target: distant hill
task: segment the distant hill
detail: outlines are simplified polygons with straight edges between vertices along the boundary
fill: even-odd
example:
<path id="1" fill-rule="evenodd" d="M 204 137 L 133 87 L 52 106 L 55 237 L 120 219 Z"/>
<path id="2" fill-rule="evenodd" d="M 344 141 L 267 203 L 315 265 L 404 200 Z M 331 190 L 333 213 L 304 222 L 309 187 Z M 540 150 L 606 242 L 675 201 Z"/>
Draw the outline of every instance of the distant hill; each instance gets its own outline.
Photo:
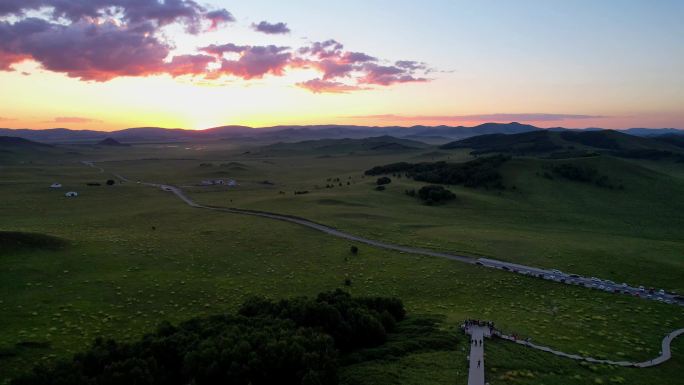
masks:
<path id="1" fill-rule="evenodd" d="M 118 146 L 123 147 L 128 146 L 130 145 L 126 144 L 120 142 L 115 139 L 111 138 L 107 138 L 97 143 L 97 145 L 104 146 Z"/>
<path id="2" fill-rule="evenodd" d="M 444 149 L 467 148 L 472 149 L 474 154 L 501 153 L 519 155 L 566 154 L 585 155 L 593 153 L 608 153 L 624 157 L 645 158 L 659 158 L 673 156 L 679 157 L 684 156 L 682 149 L 684 142 L 679 140 L 677 136 L 670 138 L 660 138 L 640 137 L 613 130 L 584 131 L 558 130 L 560 131 L 543 130 L 510 135 L 500 134 L 482 135 L 448 143 L 440 147 Z"/>
<path id="3" fill-rule="evenodd" d="M 222 139 L 248 141 L 256 141 L 260 143 L 294 142 L 323 139 L 358 139 L 370 137 L 387 136 L 410 139 L 436 144 L 442 144 L 450 141 L 488 134 L 515 134 L 548 130 L 530 125 L 513 122 L 511 123 L 487 123 L 471 127 L 459 126 L 426 126 L 418 125 L 409 127 L 393 126 L 382 127 L 347 125 L 312 125 L 308 126 L 286 125 L 256 128 L 236 125 L 215 127 L 204 130 L 188 130 L 177 128 L 139 127 L 109 132 L 89 130 L 74 130 L 59 128 L 40 130 L 0 128 L 0 135 L 19 137 L 36 141 L 52 143 L 96 143 L 108 138 L 129 143 L 138 142 L 166 142 L 196 140 L 209 140 Z M 661 129 L 650 129 L 635 128 L 622 131 L 637 136 L 656 136 L 666 134 L 684 134 L 684 131 L 669 128 Z M 599 128 L 589 128 L 581 130 L 570 130 L 557 126 L 547 131 L 573 131 L 582 132 L 603 130 Z"/>
<path id="4" fill-rule="evenodd" d="M 659 136 L 652 138 L 658 141 L 679 147 L 684 148 L 684 135 L 678 134 L 667 134 Z"/>
<path id="5" fill-rule="evenodd" d="M 427 144 L 413 140 L 397 138 L 390 136 L 381 136 L 359 139 L 352 139 L 348 138 L 340 139 L 329 139 L 311 140 L 292 143 L 281 142 L 261 147 L 258 152 L 271 154 L 278 153 L 282 154 L 293 153 L 308 153 L 335 154 L 365 152 L 397 152 L 417 150 L 429 147 Z"/>
<path id="6" fill-rule="evenodd" d="M 51 156 L 60 152 L 60 151 L 51 145 L 29 140 L 23 138 L 6 136 L 0 136 L 0 164 L 11 164 L 35 160 Z"/>
<path id="7" fill-rule="evenodd" d="M 0 147 L 11 148 L 28 148 L 32 147 L 37 148 L 47 148 L 52 147 L 51 145 L 30 140 L 18 137 L 6 136 L 0 136 Z"/>

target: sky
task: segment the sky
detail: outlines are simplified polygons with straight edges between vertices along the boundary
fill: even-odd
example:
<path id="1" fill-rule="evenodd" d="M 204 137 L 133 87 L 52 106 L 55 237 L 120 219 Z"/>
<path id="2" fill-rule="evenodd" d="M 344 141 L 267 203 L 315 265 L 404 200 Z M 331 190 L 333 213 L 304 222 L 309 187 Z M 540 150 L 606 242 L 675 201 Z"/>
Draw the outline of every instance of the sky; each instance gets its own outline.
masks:
<path id="1" fill-rule="evenodd" d="M 474 125 L 486 122 L 522 122 L 543 126 L 624 128 L 635 127 L 684 127 L 684 1 L 542 1 L 375 0 L 332 2 L 315 1 L 135 0 L 0 0 L 0 128 L 62 128 L 108 130 L 147 126 L 201 129 L 224 125 L 272 126 L 297 124 L 414 125 Z"/>

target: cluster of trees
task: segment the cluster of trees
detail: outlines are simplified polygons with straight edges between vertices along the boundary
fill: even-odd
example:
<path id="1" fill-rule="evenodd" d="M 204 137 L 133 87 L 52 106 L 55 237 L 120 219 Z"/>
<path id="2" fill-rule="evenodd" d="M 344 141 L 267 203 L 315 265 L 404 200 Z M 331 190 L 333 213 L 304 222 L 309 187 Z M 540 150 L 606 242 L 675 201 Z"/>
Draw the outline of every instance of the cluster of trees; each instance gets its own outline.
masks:
<path id="1" fill-rule="evenodd" d="M 602 175 L 593 167 L 586 165 L 579 165 L 568 163 L 562 163 L 564 164 L 554 165 L 551 169 L 554 174 L 573 181 L 585 183 L 591 183 L 599 187 L 614 189 L 614 188 L 625 189 L 622 185 L 615 186 L 606 175 Z M 543 174 L 547 178 L 552 179 L 551 175 L 547 173 Z"/>
<path id="2" fill-rule="evenodd" d="M 384 185 L 389 184 L 391 183 L 391 179 L 388 177 L 384 176 L 379 178 L 378 178 L 376 182 L 377 185 Z"/>
<path id="3" fill-rule="evenodd" d="M 339 187 L 343 187 L 344 185 L 342 180 L 338 177 L 336 178 L 327 178 L 326 181 L 329 182 L 334 182 L 332 183 L 326 184 L 325 188 L 334 188 L 336 183 Z M 352 177 L 348 176 L 346 183 L 347 186 L 350 186 L 352 181 Z"/>
<path id="4" fill-rule="evenodd" d="M 115 180 L 111 179 L 109 179 L 104 183 L 108 186 L 112 186 L 116 183 Z M 89 182 L 85 184 L 88 186 L 101 186 L 102 184 L 98 182 Z"/>
<path id="5" fill-rule="evenodd" d="M 375 347 L 385 342 L 386 336 L 406 314 L 402 302 L 394 298 L 354 298 L 345 292 L 338 290 L 320 294 L 315 298 L 298 298 L 274 302 L 263 298 L 253 298 L 243 304 L 238 315 L 224 315 L 192 319 L 177 326 L 165 322 L 154 332 L 133 343 L 120 343 L 113 340 L 98 339 L 88 351 L 75 355 L 72 360 L 51 366 L 39 366 L 31 373 L 12 381 L 12 385 L 105 384 L 194 385 L 211 384 L 336 384 L 339 353 L 366 347 Z"/>
<path id="6" fill-rule="evenodd" d="M 310 192 L 307 190 L 303 190 L 301 191 L 294 191 L 294 195 L 302 195 L 307 194 Z"/>
<path id="7" fill-rule="evenodd" d="M 416 192 L 416 190 L 407 190 L 406 194 L 413 197 L 417 197 L 423 201 L 428 205 L 434 205 L 443 203 L 455 199 L 456 195 L 442 186 L 436 185 L 429 185 L 421 188 Z"/>
<path id="8" fill-rule="evenodd" d="M 344 352 L 366 347 L 376 346 L 385 342 L 388 333 L 394 329 L 397 322 L 404 319 L 406 313 L 402 301 L 396 298 L 384 297 L 352 297 L 347 293 L 339 289 L 335 291 L 322 293 L 314 299 L 302 297 L 277 301 L 257 297 L 247 300 L 239 310 L 239 314 L 248 317 L 285 319 L 293 321 L 299 326 L 312 328 L 323 331 L 332 337 L 337 348 Z"/>
<path id="9" fill-rule="evenodd" d="M 510 156 L 496 155 L 497 156 L 484 157 L 462 163 L 448 163 L 443 161 L 435 162 L 429 162 L 413 164 L 404 162 L 390 164 L 383 166 L 377 166 L 364 172 L 367 175 L 378 175 L 398 173 L 404 173 L 415 180 L 438 184 L 447 184 L 462 185 L 475 188 L 479 187 L 490 188 L 503 189 L 504 187 L 499 169 L 501 165 L 510 159 Z"/>

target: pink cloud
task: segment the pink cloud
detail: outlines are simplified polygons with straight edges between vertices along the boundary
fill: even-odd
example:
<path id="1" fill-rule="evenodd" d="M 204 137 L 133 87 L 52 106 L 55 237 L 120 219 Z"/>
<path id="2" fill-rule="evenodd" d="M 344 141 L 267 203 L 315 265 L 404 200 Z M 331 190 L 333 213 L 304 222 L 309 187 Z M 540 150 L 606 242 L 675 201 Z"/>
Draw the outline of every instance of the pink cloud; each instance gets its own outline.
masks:
<path id="1" fill-rule="evenodd" d="M 224 9 L 220 9 L 222 10 L 217 10 L 206 13 L 205 18 L 210 21 L 211 24 L 209 28 L 210 31 L 214 31 L 220 26 L 231 22 L 235 22 L 234 16 L 228 11 Z"/>
<path id="2" fill-rule="evenodd" d="M 346 51 L 342 43 L 332 39 L 313 43 L 298 49 L 273 45 L 259 45 L 215 44 L 198 48 L 195 53 L 173 56 L 174 44 L 163 34 L 161 28 L 167 24 L 178 23 L 184 25 L 189 33 L 198 33 L 209 23 L 209 30 L 236 19 L 225 9 L 209 10 L 192 0 L 3 0 L 0 4 L 0 16 L 11 16 L 0 21 L 0 70 L 13 70 L 12 65 L 28 59 L 38 62 L 44 69 L 82 80 L 104 82 L 120 77 L 139 77 L 157 75 L 181 76 L 188 75 L 214 79 L 224 76 L 232 76 L 248 80 L 271 76 L 284 76 L 288 69 L 304 68 L 316 70 L 320 77 L 297 85 L 317 93 L 330 92 L 336 93 L 367 89 L 371 86 L 388 86 L 401 83 L 429 81 L 425 76 L 430 71 L 424 63 L 404 60 L 392 64 L 363 52 Z M 259 31 L 272 34 L 289 32 L 286 23 L 270 23 L 263 21 L 253 27 Z M 33 11 L 46 7 L 49 16 L 29 17 L 27 11 Z"/>
<path id="3" fill-rule="evenodd" d="M 224 9 L 210 10 L 200 5 L 194 0 L 88 0 L 3 0 L 0 4 L 0 16 L 12 15 L 17 16 L 22 16 L 28 11 L 46 8 L 51 11 L 51 16 L 55 19 L 62 18 L 75 22 L 87 18 L 91 19 L 106 18 L 113 16 L 112 9 L 120 10 L 124 22 L 130 24 L 148 23 L 153 22 L 158 26 L 166 25 L 179 22 L 186 25 L 188 32 L 197 33 L 201 30 L 201 23 L 205 20 L 210 21 L 213 28 L 221 24 L 236 21 L 231 13 Z"/>
<path id="4" fill-rule="evenodd" d="M 413 71 L 403 68 L 395 66 L 384 66 L 373 63 L 368 63 L 363 66 L 365 74 L 359 81 L 360 83 L 367 84 L 371 84 L 387 86 L 397 83 L 420 82 L 426 82 L 428 79 L 414 77 Z"/>
<path id="5" fill-rule="evenodd" d="M 282 76 L 285 70 L 288 66 L 291 58 L 291 53 L 287 52 L 288 48 L 270 45 L 268 46 L 254 46 L 246 48 L 240 52 L 240 57 L 236 60 L 231 60 L 223 59 L 219 73 L 224 74 L 237 76 L 245 79 L 260 78 L 267 74 Z"/>
<path id="6" fill-rule="evenodd" d="M 167 64 L 164 69 L 166 73 L 167 73 L 174 77 L 186 75 L 201 75 L 206 73 L 209 64 L 215 62 L 216 58 L 213 56 L 197 54 L 199 55 L 184 55 L 174 56 L 170 63 Z"/>
<path id="7" fill-rule="evenodd" d="M 348 85 L 340 82 L 328 81 L 320 79 L 313 79 L 303 82 L 297 83 L 297 86 L 308 90 L 315 93 L 347 93 L 353 91 L 365 90 L 366 89 L 355 85 Z"/>
<path id="8" fill-rule="evenodd" d="M 275 23 L 270 23 L 266 21 L 262 21 L 257 24 L 252 24 L 252 28 L 256 31 L 261 32 L 267 34 L 287 34 L 291 32 L 286 23 L 281 22 Z"/>

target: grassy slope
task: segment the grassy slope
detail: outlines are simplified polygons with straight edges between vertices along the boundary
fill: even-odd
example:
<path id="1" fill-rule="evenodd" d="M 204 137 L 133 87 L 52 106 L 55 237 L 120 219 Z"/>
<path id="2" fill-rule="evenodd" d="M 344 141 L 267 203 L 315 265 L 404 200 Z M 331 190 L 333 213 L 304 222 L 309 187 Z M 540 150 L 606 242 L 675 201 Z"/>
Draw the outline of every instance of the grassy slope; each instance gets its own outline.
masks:
<path id="1" fill-rule="evenodd" d="M 397 242 L 550 267 L 637 284 L 657 286 L 684 291 L 684 262 L 681 258 L 684 224 L 679 212 L 684 205 L 677 197 L 684 193 L 684 180 L 680 174 L 643 167 L 635 162 L 607 157 L 588 158 L 566 161 L 522 159 L 509 162 L 504 169 L 506 184 L 518 188 L 514 191 L 487 191 L 453 187 L 459 198 L 455 203 L 439 207 L 428 207 L 403 194 L 404 190 L 419 187 L 421 183 L 396 178 L 385 192 L 371 192 L 375 178 L 362 178 L 361 171 L 368 167 L 398 159 L 386 156 L 310 160 L 305 157 L 268 158 L 247 162 L 250 169 L 233 174 L 243 185 L 232 190 L 189 189 L 198 201 L 212 204 L 260 209 L 303 216 L 356 233 Z M 612 190 L 557 178 L 549 180 L 539 176 L 550 165 L 564 162 L 585 163 L 597 168 L 601 174 L 609 175 L 614 184 L 623 184 L 626 190 Z M 193 164 L 171 177 L 156 177 L 179 183 L 192 181 Z M 344 186 L 325 190 L 328 177 L 340 177 Z M 291 195 L 293 190 L 311 190 L 310 194 L 302 196 Z M 267 179 L 273 181 L 276 186 L 264 186 L 254 182 Z M 151 168 L 144 175 L 155 178 Z"/>
<path id="2" fill-rule="evenodd" d="M 0 280 L 0 350 L 18 355 L 0 358 L 0 377 L 9 376 L 41 360 L 63 357 L 84 347 L 96 334 L 130 339 L 147 331 L 162 318 L 178 321 L 192 316 L 230 310 L 252 293 L 279 297 L 314 293 L 340 286 L 346 276 L 353 280 L 352 291 L 358 294 L 398 295 L 405 300 L 411 313 L 445 314 L 449 328 L 465 317 L 491 318 L 503 327 L 555 347 L 600 356 L 643 359 L 656 354 L 661 336 L 684 322 L 679 308 L 575 288 L 441 260 L 382 251 L 362 246 L 360 257 L 349 256 L 349 244 L 297 226 L 255 218 L 200 211 L 181 205 L 173 196 L 136 184 L 85 189 L 78 199 L 69 200 L 45 187 L 57 179 L 69 188 L 103 176 L 95 171 L 76 164 L 62 166 L 36 165 L 4 168 L 0 197 L 9 204 L 0 207 L 0 230 L 41 232 L 71 240 L 67 250 L 21 253 L 3 257 Z M 257 207 L 272 207 L 304 215 L 315 214 L 359 232 L 381 238 L 436 247 L 447 245 L 454 232 L 438 233 L 439 228 L 453 226 L 449 223 L 427 229 L 424 219 L 439 220 L 445 211 L 419 205 L 392 186 L 388 194 L 370 192 L 370 181 L 358 179 L 359 169 L 401 157 L 385 155 L 381 157 L 332 159 L 313 163 L 310 159 L 238 159 L 252 170 L 242 178 L 270 179 L 283 184 L 270 187 L 253 183 L 233 192 L 196 193 L 198 199 L 226 204 L 231 200 Z M 391 383 L 451 382 L 464 376 L 464 352 L 417 353 L 391 362 L 372 362 L 345 369 L 344 378 L 376 378 Z M 163 167 L 164 162 L 147 161 L 141 162 L 112 162 L 106 167 L 148 179 L 191 183 L 200 179 L 196 173 L 208 172 L 195 161 L 179 161 Z M 465 230 L 473 246 L 495 249 L 503 233 L 516 245 L 516 237 L 538 238 L 541 227 L 524 226 L 517 233 L 497 217 Z M 354 175 L 356 185 L 303 196 L 279 195 L 277 190 L 300 188 L 330 176 L 341 175 Z M 516 201 L 505 195 L 463 190 L 461 201 L 473 203 L 470 220 L 481 217 L 477 204 Z M 123 152 L 87 155 L 125 158 L 169 152 L 178 159 L 184 152 L 180 150 L 130 148 Z M 651 376 L 638 383 L 659 383 L 683 369 L 681 360 L 675 360 L 667 367 L 648 370 Z M 509 362 L 506 351 L 488 350 L 488 363 Z M 235 158 L 229 153 L 207 151 L 208 155 L 194 156 L 225 161 Z M 543 233 L 550 246 L 571 235 L 571 228 L 559 235 Z M 49 342 L 48 348 L 14 347 L 21 342 Z M 605 234 L 595 236 L 596 245 L 609 248 Z M 542 352 L 529 352 L 533 361 L 545 359 Z M 648 245 L 661 242 L 644 240 L 635 242 Z M 627 371 L 625 378 L 643 378 Z M 518 246 L 522 251 L 532 243 Z"/>

